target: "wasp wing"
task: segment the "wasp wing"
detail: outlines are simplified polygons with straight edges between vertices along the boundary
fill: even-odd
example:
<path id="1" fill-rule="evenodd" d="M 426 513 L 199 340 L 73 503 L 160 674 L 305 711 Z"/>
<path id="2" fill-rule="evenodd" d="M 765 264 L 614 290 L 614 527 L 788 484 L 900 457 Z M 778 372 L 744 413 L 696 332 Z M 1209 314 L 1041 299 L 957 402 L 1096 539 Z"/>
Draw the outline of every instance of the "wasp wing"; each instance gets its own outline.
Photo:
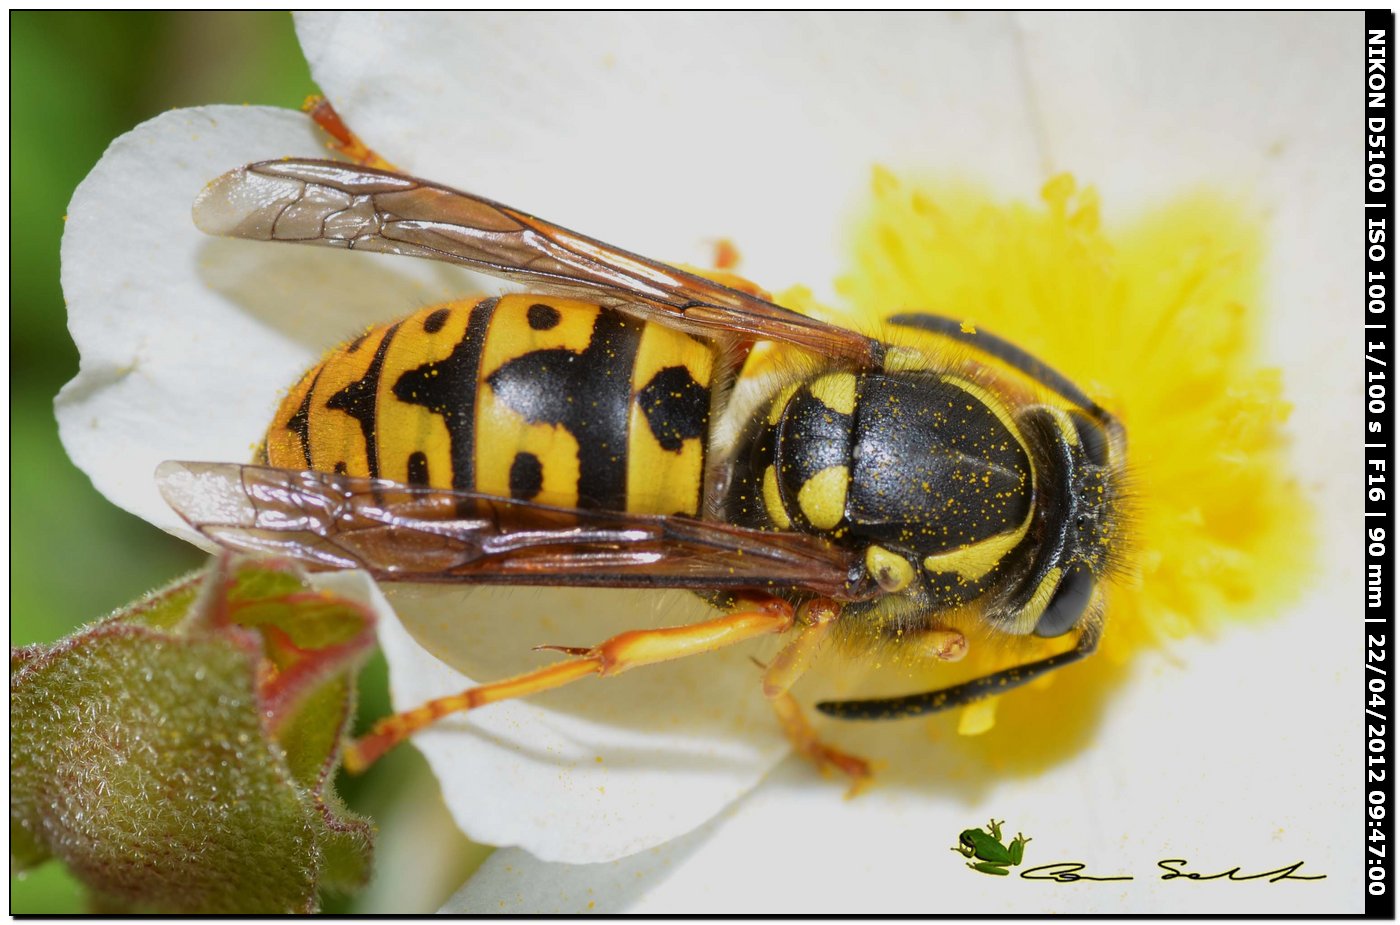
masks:
<path id="1" fill-rule="evenodd" d="M 222 463 L 163 462 L 156 480 L 168 503 L 191 525 L 223 546 L 247 553 L 296 559 L 317 568 L 361 568 L 381 579 L 398 581 L 749 590 L 801 589 L 841 600 L 864 596 L 857 587 L 858 561 L 854 555 L 819 538 L 800 534 L 760 531 L 682 517 L 559 508 L 495 496 L 330 473 Z"/>
<path id="2" fill-rule="evenodd" d="M 334 161 L 288 159 L 251 164 L 218 177 L 198 196 L 193 209 L 196 224 L 206 232 L 243 238 L 308 243 L 430 258 L 575 295 L 705 336 L 778 341 L 869 367 L 879 360 L 879 343 L 848 329 L 818 321 L 758 297 L 623 250 L 483 198 L 396 173 Z"/>

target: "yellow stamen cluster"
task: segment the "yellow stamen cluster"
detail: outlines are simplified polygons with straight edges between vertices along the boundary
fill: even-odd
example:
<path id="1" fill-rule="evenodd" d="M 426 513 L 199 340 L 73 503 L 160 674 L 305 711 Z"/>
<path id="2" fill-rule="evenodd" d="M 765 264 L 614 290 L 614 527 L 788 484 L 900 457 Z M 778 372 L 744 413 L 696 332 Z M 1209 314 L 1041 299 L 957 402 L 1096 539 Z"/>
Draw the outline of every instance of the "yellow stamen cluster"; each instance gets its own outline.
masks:
<path id="1" fill-rule="evenodd" d="M 1111 232 L 1101 225 L 1097 194 L 1063 174 L 1044 184 L 1041 204 L 1005 203 L 966 186 L 909 183 L 877 168 L 871 204 L 854 237 L 854 265 L 837 286 L 852 308 L 846 322 L 868 330 L 895 313 L 921 310 L 942 314 L 1009 339 L 1060 370 L 1123 420 L 1129 437 L 1129 506 L 1120 569 L 1106 589 L 1108 629 L 1099 655 L 1077 671 L 1107 679 L 1139 648 L 1248 615 L 1276 612 L 1298 589 L 1311 554 L 1309 510 L 1288 468 L 1284 427 L 1289 412 L 1279 371 L 1261 365 L 1256 355 L 1259 327 L 1267 321 L 1260 295 L 1261 231 L 1242 208 L 1219 196 L 1197 194 L 1172 201 Z M 968 674 L 1027 657 L 972 640 Z M 1057 681 L 1053 690 L 1020 692 L 1011 697 L 1056 697 L 1083 684 Z M 968 729 L 990 728 L 985 707 Z"/>

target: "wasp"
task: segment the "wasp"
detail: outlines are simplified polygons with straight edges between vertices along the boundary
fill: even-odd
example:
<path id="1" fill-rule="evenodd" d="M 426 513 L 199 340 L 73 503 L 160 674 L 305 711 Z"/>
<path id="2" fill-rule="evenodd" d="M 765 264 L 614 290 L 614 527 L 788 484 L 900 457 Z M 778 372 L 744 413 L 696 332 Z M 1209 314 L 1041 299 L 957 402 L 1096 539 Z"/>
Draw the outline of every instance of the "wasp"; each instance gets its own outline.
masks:
<path id="1" fill-rule="evenodd" d="M 981 638 L 1072 637 L 1066 650 L 944 688 L 893 697 L 819 702 L 817 711 L 841 719 L 886 720 L 945 710 L 1009 690 L 1092 654 L 1103 632 L 1103 584 L 1121 564 L 1125 431 L 1118 419 L 1063 375 L 1011 342 L 951 318 L 916 312 L 894 314 L 876 335 L 825 322 L 773 303 L 762 290 L 729 274 L 692 271 L 639 256 L 487 199 L 361 162 L 286 159 L 250 164 L 212 181 L 194 205 L 196 223 L 211 234 L 415 256 L 450 263 L 525 284 L 522 293 L 437 304 L 372 329 L 331 352 L 290 389 L 272 420 L 257 464 L 169 462 L 159 472 L 165 497 L 193 526 L 225 547 L 398 581 L 689 589 L 715 606 L 715 618 L 691 625 L 626 632 L 591 647 L 541 646 L 564 656 L 540 669 L 443 698 L 383 720 L 346 752 L 352 771 L 443 715 L 770 635 L 786 637 L 762 675 L 762 689 L 799 752 L 858 781 L 870 775 L 868 763 L 818 739 L 789 691 L 828 637 L 868 646 L 915 640 L 927 658 L 954 660 L 966 650 L 969 627 Z"/>

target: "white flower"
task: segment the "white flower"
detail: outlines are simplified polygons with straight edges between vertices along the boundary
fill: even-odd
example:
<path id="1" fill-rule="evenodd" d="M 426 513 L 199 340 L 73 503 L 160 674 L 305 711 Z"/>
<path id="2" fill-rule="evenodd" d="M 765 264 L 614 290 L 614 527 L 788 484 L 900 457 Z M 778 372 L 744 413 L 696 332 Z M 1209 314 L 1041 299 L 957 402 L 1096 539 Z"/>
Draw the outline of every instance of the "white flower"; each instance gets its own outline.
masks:
<path id="1" fill-rule="evenodd" d="M 802 281 L 821 291 L 842 266 L 841 229 L 876 162 L 901 172 L 970 174 L 1005 196 L 1032 199 L 1048 174 L 1069 168 L 1099 188 L 1108 216 L 1124 216 L 1200 183 L 1238 192 L 1270 210 L 1268 361 L 1310 375 L 1289 381 L 1303 482 L 1315 488 L 1325 541 L 1314 596 L 1284 618 L 1142 661 L 1072 757 L 1028 776 L 996 771 L 996 759 L 929 740 L 921 723 L 830 730 L 833 740 L 888 763 L 881 787 L 849 803 L 807 767 L 792 761 L 754 790 L 787 751 L 744 650 L 692 659 L 454 718 L 414 738 L 437 772 L 454 819 L 475 840 L 524 849 L 497 852 L 452 905 L 472 911 L 1193 911 L 1248 901 L 1250 911 L 1336 911 L 1361 897 L 1350 777 L 1335 770 L 1361 740 L 1349 665 L 1358 647 L 1357 597 L 1359 380 L 1354 354 L 1359 230 L 1361 16 L 783 15 L 306 14 L 296 24 L 315 78 L 355 132 L 404 171 L 484 194 L 649 256 L 704 265 L 710 240 L 731 237 L 746 258 L 741 270 L 772 289 Z M 321 139 L 300 113 L 214 106 L 166 113 L 117 140 L 74 196 L 63 244 L 63 283 L 82 366 L 57 403 L 68 452 L 111 501 L 177 534 L 182 527 L 156 494 L 151 472 L 162 459 L 248 460 L 280 395 L 327 348 L 365 324 L 495 284 L 425 262 L 202 237 L 191 224 L 188 207 L 207 180 L 246 161 L 322 154 Z M 681 594 L 658 601 L 615 593 L 396 591 L 389 594 L 412 637 L 393 624 L 382 629 L 399 708 L 537 664 L 534 643 L 589 644 L 638 622 L 687 620 L 705 609 Z M 977 876 L 948 851 L 960 831 L 995 815 L 1034 838 L 1028 860 L 1086 860 L 1093 875 L 1134 874 L 1133 883 L 1058 885 Z M 1194 870 L 1267 869 L 1302 858 L 1329 877 L 1286 892 L 1210 894 L 1157 880 L 1159 857 L 1190 857 Z M 1046 725 L 1076 725 L 1076 718 L 1046 713 Z"/>

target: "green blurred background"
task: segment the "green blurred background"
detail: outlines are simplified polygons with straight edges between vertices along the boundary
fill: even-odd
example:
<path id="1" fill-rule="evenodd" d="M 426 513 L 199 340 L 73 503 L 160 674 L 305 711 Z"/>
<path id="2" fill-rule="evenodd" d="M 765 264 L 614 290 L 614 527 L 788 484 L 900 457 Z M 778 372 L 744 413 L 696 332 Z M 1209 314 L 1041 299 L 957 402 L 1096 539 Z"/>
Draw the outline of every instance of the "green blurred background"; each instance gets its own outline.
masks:
<path id="1" fill-rule="evenodd" d="M 11 12 L 11 43 L 11 645 L 50 642 L 202 564 L 203 555 L 106 502 L 64 455 L 51 405 L 58 389 L 77 372 L 78 355 L 68 335 L 59 277 L 59 242 L 71 193 L 114 138 L 166 109 L 214 103 L 266 104 L 295 108 L 315 90 L 287 13 L 69 13 Z M 375 819 L 380 826 L 375 883 L 356 897 L 327 897 L 326 912 L 433 912 L 484 855 L 450 826 L 434 780 L 415 750 L 398 749 L 361 778 L 341 780 L 341 792 L 354 809 Z M 54 861 L 22 877 L 11 876 L 11 914 L 78 913 L 87 909 L 80 886 Z M 383 661 L 376 657 L 363 678 L 361 718 L 381 715 L 389 709 Z"/>

